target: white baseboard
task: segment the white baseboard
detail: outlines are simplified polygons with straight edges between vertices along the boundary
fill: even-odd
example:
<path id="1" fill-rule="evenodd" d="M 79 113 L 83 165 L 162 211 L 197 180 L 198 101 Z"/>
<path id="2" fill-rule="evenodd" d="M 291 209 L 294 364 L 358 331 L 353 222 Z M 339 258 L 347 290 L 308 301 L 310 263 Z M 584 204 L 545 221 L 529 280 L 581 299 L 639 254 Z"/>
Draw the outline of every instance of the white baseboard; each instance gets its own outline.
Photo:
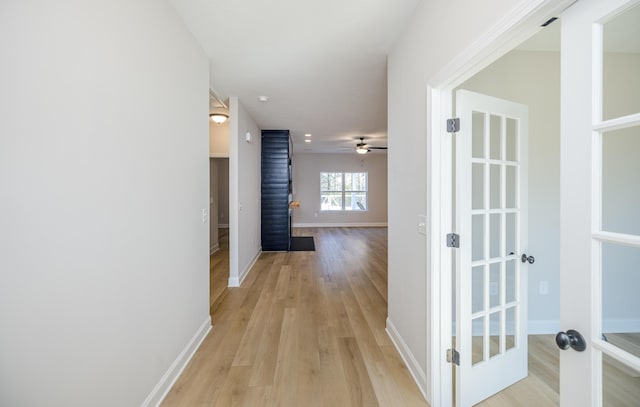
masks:
<path id="1" fill-rule="evenodd" d="M 227 229 L 229 228 L 229 224 L 218 224 L 218 228 Z"/>
<path id="2" fill-rule="evenodd" d="M 603 333 L 640 333 L 640 319 L 603 319 Z"/>
<path id="3" fill-rule="evenodd" d="M 292 227 L 296 228 L 297 227 L 386 227 L 388 226 L 387 222 L 366 222 L 362 223 L 354 222 L 339 222 L 337 223 L 293 223 Z"/>
<path id="4" fill-rule="evenodd" d="M 174 361 L 166 372 L 142 404 L 141 407 L 158 407 L 162 402 L 185 368 L 203 341 L 211 330 L 211 317 L 208 316 L 182 351 Z"/>
<path id="5" fill-rule="evenodd" d="M 238 277 L 229 277 L 228 284 L 229 287 L 239 287 L 245 279 L 251 270 L 262 253 L 261 248 L 256 255 L 247 267 L 242 271 Z"/>
<path id="6" fill-rule="evenodd" d="M 528 320 L 528 334 L 531 335 L 555 334 L 561 330 L 559 325 L 561 325 L 559 320 Z"/>
<path id="7" fill-rule="evenodd" d="M 210 255 L 211 255 L 218 251 L 219 249 L 219 244 L 216 244 L 210 247 Z"/>
<path id="8" fill-rule="evenodd" d="M 386 318 L 386 331 L 392 342 L 399 353 L 417 385 L 426 401 L 427 399 L 427 378 L 425 373 L 418 362 L 415 358 L 410 350 L 389 318 Z"/>

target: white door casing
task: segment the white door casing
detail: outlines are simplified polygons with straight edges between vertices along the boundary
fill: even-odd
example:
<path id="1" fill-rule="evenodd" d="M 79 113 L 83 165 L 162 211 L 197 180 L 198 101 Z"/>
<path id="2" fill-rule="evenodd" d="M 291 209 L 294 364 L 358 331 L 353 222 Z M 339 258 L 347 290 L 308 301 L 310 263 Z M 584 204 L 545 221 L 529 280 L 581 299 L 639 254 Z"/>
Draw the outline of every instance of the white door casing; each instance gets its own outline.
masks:
<path id="1" fill-rule="evenodd" d="M 459 89 L 456 94 L 456 110 L 460 120 L 460 129 L 456 136 L 456 228 L 460 237 L 460 246 L 456 253 L 456 347 L 460 356 L 460 365 L 456 369 L 456 398 L 458 406 L 471 406 L 527 376 L 527 262 L 522 263 L 521 258 L 527 247 L 527 149 L 528 109 L 523 105 Z"/>
<path id="2" fill-rule="evenodd" d="M 563 330 L 576 329 L 586 338 L 587 346 L 585 352 L 577 352 L 570 349 L 560 353 L 560 406 L 599 406 L 603 404 L 602 357 L 606 355 L 640 372 L 640 359 L 605 341 L 602 336 L 602 288 L 603 284 L 602 263 L 602 248 L 604 243 L 640 248 L 640 236 L 603 230 L 602 217 L 603 187 L 603 141 L 607 131 L 627 127 L 640 126 L 640 113 L 603 121 L 603 24 L 638 1 L 623 0 L 581 0 L 563 15 L 561 41 L 561 222 L 561 282 L 561 325 Z"/>

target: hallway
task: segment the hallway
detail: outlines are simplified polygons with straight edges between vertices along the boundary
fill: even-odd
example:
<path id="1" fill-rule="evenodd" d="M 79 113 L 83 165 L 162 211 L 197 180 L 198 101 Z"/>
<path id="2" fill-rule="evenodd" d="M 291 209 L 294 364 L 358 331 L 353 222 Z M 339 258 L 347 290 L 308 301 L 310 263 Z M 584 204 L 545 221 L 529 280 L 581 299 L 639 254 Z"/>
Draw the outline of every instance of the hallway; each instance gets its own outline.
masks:
<path id="1" fill-rule="evenodd" d="M 387 311 L 387 228 L 324 228 L 319 229 L 295 229 L 294 234 L 315 237 L 317 252 L 263 253 L 241 288 L 227 288 L 216 298 L 212 298 L 212 330 L 165 400 L 164 406 L 428 406 L 384 330 Z"/>

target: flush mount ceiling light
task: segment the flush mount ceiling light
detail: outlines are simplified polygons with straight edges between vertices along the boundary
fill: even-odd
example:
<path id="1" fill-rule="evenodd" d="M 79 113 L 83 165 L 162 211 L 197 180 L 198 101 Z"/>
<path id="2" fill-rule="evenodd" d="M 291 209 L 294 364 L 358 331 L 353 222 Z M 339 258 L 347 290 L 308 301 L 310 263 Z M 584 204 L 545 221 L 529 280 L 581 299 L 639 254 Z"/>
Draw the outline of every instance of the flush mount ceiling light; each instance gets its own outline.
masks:
<path id="1" fill-rule="evenodd" d="M 224 123 L 228 118 L 229 117 L 227 114 L 221 113 L 211 113 L 210 115 L 210 119 L 214 122 L 218 124 Z"/>

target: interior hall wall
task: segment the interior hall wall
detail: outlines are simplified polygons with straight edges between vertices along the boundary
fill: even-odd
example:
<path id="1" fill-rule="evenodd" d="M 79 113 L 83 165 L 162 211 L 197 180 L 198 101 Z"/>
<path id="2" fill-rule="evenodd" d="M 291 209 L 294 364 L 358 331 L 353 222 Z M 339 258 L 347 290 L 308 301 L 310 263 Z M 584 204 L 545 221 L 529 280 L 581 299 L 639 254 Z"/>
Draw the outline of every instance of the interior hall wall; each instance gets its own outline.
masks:
<path id="1" fill-rule="evenodd" d="M 202 219 L 209 205 L 208 108 L 209 60 L 167 1 L 136 0 L 50 1 L 5 1 L 0 4 L 0 49 L 3 59 L 0 68 L 0 108 L 4 114 L 0 124 L 0 379 L 0 406 L 140 406 L 146 401 L 155 404 L 170 380 L 210 327 L 209 304 L 209 222 Z"/>
<path id="2" fill-rule="evenodd" d="M 293 158 L 293 199 L 301 202 L 300 208 L 293 209 L 293 226 L 320 226 L 324 225 L 341 226 L 387 226 L 387 160 L 386 154 L 372 154 L 360 155 L 353 152 L 341 154 L 322 154 L 294 153 Z M 340 212 L 320 210 L 320 172 L 368 172 L 368 211 L 348 211 Z"/>

